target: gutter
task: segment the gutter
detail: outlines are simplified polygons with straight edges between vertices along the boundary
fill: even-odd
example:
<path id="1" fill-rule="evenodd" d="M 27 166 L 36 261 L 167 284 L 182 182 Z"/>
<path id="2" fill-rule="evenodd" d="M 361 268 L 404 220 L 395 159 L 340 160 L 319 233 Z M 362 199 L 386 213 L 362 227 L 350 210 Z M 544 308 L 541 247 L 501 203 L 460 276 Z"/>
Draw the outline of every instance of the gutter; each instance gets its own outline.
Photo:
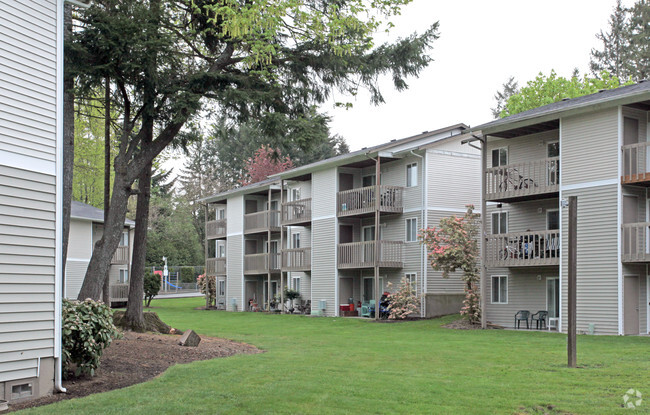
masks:
<path id="1" fill-rule="evenodd" d="M 410 153 L 416 157 L 420 158 L 422 167 L 421 169 L 422 175 L 421 185 L 422 189 L 421 202 L 422 209 L 421 210 L 421 225 L 425 230 L 427 227 L 427 208 L 428 202 L 426 192 L 426 170 L 424 157 L 411 150 Z M 425 301 L 421 301 L 421 315 L 423 318 L 426 314 L 426 297 L 424 297 L 426 281 L 426 269 L 425 252 L 426 248 L 423 244 L 420 250 L 421 261 L 420 259 L 422 283 L 421 285 L 422 289 L 422 293 Z"/>

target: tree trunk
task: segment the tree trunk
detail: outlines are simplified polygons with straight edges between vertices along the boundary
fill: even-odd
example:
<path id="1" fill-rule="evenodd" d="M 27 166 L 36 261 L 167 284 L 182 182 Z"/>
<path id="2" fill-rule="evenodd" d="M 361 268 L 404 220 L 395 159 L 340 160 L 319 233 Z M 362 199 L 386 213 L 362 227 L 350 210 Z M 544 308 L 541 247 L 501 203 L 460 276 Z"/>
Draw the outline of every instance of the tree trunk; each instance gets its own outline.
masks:
<path id="1" fill-rule="evenodd" d="M 124 326 L 134 331 L 145 331 L 145 324 L 143 312 L 144 280 L 146 249 L 147 233 L 151 188 L 152 166 L 150 162 L 146 167 L 139 180 L 139 191 L 137 201 L 135 234 L 134 239 L 133 252 L 133 256 L 129 286 L 129 293 L 127 307 L 123 322 Z"/>
<path id="2" fill-rule="evenodd" d="M 73 181 L 74 159 L 74 78 L 68 75 L 64 75 L 63 134 L 63 182 L 62 197 L 63 199 L 62 208 L 62 284 L 63 291 L 65 294 L 65 274 L 68 246 L 70 226 L 71 205 Z M 72 5 L 66 4 L 64 10 L 64 23 L 65 27 L 64 38 L 67 43 L 72 33 Z"/>
<path id="3" fill-rule="evenodd" d="M 105 95 L 104 99 L 105 111 L 105 141 L 104 180 L 104 200 L 103 204 L 104 212 L 104 223 L 106 223 L 108 218 L 108 214 L 110 207 L 110 174 L 111 164 L 110 160 L 111 152 L 110 127 L 111 117 L 110 113 L 111 109 L 110 84 L 110 78 L 106 76 Z M 103 291 L 103 302 L 110 307 L 110 282 L 109 273 L 104 280 Z"/>

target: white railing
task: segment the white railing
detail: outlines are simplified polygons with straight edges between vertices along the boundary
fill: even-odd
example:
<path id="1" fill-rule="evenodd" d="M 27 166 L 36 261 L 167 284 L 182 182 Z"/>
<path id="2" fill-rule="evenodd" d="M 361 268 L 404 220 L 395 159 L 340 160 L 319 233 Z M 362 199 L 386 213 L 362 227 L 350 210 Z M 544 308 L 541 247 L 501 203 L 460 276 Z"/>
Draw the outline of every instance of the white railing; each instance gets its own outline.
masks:
<path id="1" fill-rule="evenodd" d="M 486 199 L 491 200 L 498 200 L 544 194 L 547 193 L 559 192 L 559 176 L 560 172 L 559 157 L 553 157 L 534 161 L 512 164 L 486 169 L 485 173 L 486 177 Z"/>
<path id="2" fill-rule="evenodd" d="M 244 215 L 244 228 L 246 232 L 267 230 L 270 228 L 275 229 L 280 227 L 280 211 L 274 210 L 269 211 L 267 210 Z"/>
<path id="3" fill-rule="evenodd" d="M 375 241 L 358 242 L 338 244 L 338 264 L 339 268 L 366 268 L 375 266 Z M 399 268 L 403 267 L 403 242 L 399 241 L 380 241 L 380 246 L 379 257 L 377 263 L 379 267 L 386 267 Z"/>
<path id="4" fill-rule="evenodd" d="M 282 203 L 282 224 L 285 225 L 300 223 L 310 222 L 312 214 L 311 211 L 311 198 Z"/>
<path id="5" fill-rule="evenodd" d="M 206 235 L 208 239 L 214 239 L 226 237 L 227 233 L 227 219 L 221 219 L 219 220 L 210 221 L 206 223 Z"/>
<path id="6" fill-rule="evenodd" d="M 337 199 L 337 210 L 338 216 L 346 216 L 370 213 L 375 212 L 375 198 L 376 186 L 365 187 L 338 192 Z M 382 185 L 380 188 L 380 211 L 387 213 L 401 213 L 403 210 L 403 187 Z"/>
<path id="7" fill-rule="evenodd" d="M 622 225 L 622 261 L 627 262 L 650 262 L 650 222 L 643 222 L 641 223 L 631 223 Z"/>
<path id="8" fill-rule="evenodd" d="M 307 271 L 311 269 L 311 248 L 296 248 L 292 249 L 282 249 L 282 269 L 288 271 Z"/>
<path id="9" fill-rule="evenodd" d="M 650 142 L 641 142 L 643 143 L 638 143 L 622 146 L 623 158 L 623 172 L 622 183 L 637 183 L 639 182 L 650 181 L 650 170 L 648 166 L 650 165 L 649 152 Z"/>
<path id="10" fill-rule="evenodd" d="M 486 264 L 491 267 L 512 266 L 529 266 L 552 265 L 559 265 L 560 249 L 560 234 L 558 230 L 548 230 L 544 231 L 530 231 L 524 232 L 487 235 L 487 241 Z"/>

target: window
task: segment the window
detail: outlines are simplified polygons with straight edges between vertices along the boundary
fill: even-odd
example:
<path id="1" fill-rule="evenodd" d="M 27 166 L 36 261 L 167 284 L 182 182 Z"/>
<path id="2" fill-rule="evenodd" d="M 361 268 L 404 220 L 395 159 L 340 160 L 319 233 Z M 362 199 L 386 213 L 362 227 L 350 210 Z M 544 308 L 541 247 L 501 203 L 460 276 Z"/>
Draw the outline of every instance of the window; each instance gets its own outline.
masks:
<path id="1" fill-rule="evenodd" d="M 555 209 L 551 210 L 547 210 L 547 230 L 558 230 L 559 228 L 559 210 Z"/>
<path id="2" fill-rule="evenodd" d="M 376 175 L 372 174 L 374 175 L 370 175 L 364 176 L 362 178 L 362 187 L 365 187 L 372 186 L 376 185 Z"/>
<path id="3" fill-rule="evenodd" d="M 296 249 L 300 248 L 300 233 L 294 233 L 296 234 L 292 234 L 292 246 L 295 250 Z"/>
<path id="4" fill-rule="evenodd" d="M 270 210 L 278 210 L 278 200 L 272 200 L 270 204 Z M 266 205 L 268 211 L 269 209 L 269 203 L 267 200 Z"/>
<path id="5" fill-rule="evenodd" d="M 507 276 L 492 276 L 491 280 L 492 282 L 492 293 L 491 304 L 507 304 L 507 294 L 508 290 L 507 283 Z"/>
<path id="6" fill-rule="evenodd" d="M 417 291 L 417 273 L 405 273 L 405 277 L 409 284 L 409 287 L 413 293 Z"/>
<path id="7" fill-rule="evenodd" d="M 295 188 L 291 189 L 291 200 L 294 201 L 300 200 L 301 197 L 300 192 L 300 188 Z"/>
<path id="8" fill-rule="evenodd" d="M 300 293 L 300 277 L 293 277 L 292 280 L 292 285 L 294 290 Z"/>
<path id="9" fill-rule="evenodd" d="M 375 237 L 375 229 L 374 224 L 373 226 L 369 226 L 363 227 L 363 241 L 366 242 L 370 241 L 374 241 Z"/>
<path id="10" fill-rule="evenodd" d="M 225 296 L 225 285 L 226 281 L 224 280 L 220 280 L 219 283 L 219 296 L 221 296 L 221 297 Z"/>
<path id="11" fill-rule="evenodd" d="M 122 234 L 119 245 L 122 246 L 128 246 L 129 244 L 129 233 L 128 231 L 124 231 Z"/>
<path id="12" fill-rule="evenodd" d="M 492 167 L 504 166 L 508 164 L 508 153 L 507 148 L 498 148 L 492 150 Z"/>
<path id="13" fill-rule="evenodd" d="M 124 269 L 123 269 L 119 271 L 119 282 L 122 284 L 128 283 L 128 270 Z"/>
<path id="14" fill-rule="evenodd" d="M 226 212 L 225 208 L 220 208 L 218 209 L 217 210 L 217 218 L 218 220 L 222 220 L 225 219 L 226 213 Z"/>
<path id="15" fill-rule="evenodd" d="M 12 385 L 11 390 L 11 400 L 15 400 L 28 397 L 33 396 L 33 388 L 32 383 L 23 383 L 25 384 Z"/>
<path id="16" fill-rule="evenodd" d="M 503 234 L 508 232 L 508 217 L 507 212 L 496 212 L 492 214 L 492 234 Z"/>
<path id="17" fill-rule="evenodd" d="M 222 258 L 226 257 L 226 246 L 223 244 L 219 244 L 217 248 L 217 256 L 218 258 Z"/>
<path id="18" fill-rule="evenodd" d="M 408 218 L 410 219 L 406 219 L 406 242 L 413 242 L 417 241 L 417 235 L 418 231 L 417 226 L 417 218 Z"/>
<path id="19" fill-rule="evenodd" d="M 406 167 L 406 187 L 412 187 L 417 186 L 418 183 L 417 178 L 418 174 L 417 173 L 417 163 L 411 163 L 413 164 L 408 164 Z"/>

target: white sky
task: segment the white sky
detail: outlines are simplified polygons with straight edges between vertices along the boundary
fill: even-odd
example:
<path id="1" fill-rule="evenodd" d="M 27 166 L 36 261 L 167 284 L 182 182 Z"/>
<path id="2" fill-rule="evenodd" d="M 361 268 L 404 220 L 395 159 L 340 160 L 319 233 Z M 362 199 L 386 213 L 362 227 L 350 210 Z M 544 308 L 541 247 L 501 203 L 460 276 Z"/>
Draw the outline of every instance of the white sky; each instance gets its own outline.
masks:
<path id="1" fill-rule="evenodd" d="M 440 37 L 434 44 L 432 55 L 434 60 L 420 76 L 409 81 L 409 89 L 400 93 L 393 90 L 389 80 L 383 90 L 386 103 L 377 107 L 370 104 L 367 95 L 351 100 L 339 95 L 334 100 L 352 102 L 354 106 L 351 110 L 333 107 L 333 102 L 322 106 L 322 110 L 332 116 L 331 131 L 342 135 L 353 150 L 408 136 L 462 122 L 471 126 L 490 121 L 492 117 L 490 110 L 495 104 L 493 96 L 509 76 L 514 76 L 521 86 L 541 72 L 548 74 L 552 68 L 561 76 L 569 76 L 575 66 L 583 73 L 588 72 L 590 49 L 601 46 L 595 36 L 600 30 L 607 30 L 608 21 L 616 0 L 548 0 L 544 1 L 514 0 L 453 0 L 449 1 L 415 0 L 393 21 L 396 26 L 391 35 L 404 37 L 416 30 L 419 34 L 436 21 L 440 22 Z M 624 0 L 623 4 L 630 7 L 634 0 Z"/>

